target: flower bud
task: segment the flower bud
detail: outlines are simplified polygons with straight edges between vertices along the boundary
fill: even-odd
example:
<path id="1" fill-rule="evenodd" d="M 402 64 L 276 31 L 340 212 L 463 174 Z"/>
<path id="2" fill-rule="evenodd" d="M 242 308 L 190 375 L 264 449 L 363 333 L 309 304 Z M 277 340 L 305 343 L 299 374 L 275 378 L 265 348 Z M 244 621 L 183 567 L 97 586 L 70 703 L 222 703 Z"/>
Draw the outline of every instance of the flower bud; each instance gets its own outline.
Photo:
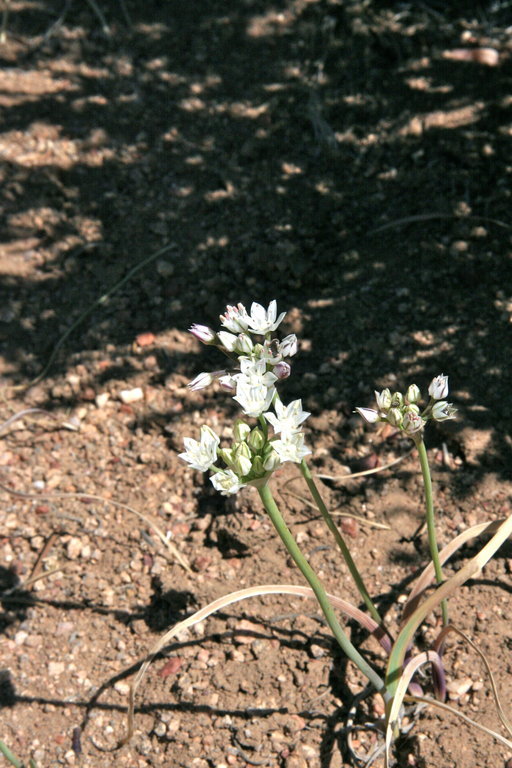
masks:
<path id="1" fill-rule="evenodd" d="M 402 424 L 402 413 L 400 409 L 395 407 L 389 409 L 386 415 L 387 420 L 393 427 L 401 428 Z"/>
<path id="2" fill-rule="evenodd" d="M 234 458 L 232 466 L 235 472 L 239 476 L 244 476 L 250 474 L 252 467 L 252 462 L 251 453 L 249 447 L 246 443 L 239 443 L 235 449 L 233 454 Z"/>
<path id="3" fill-rule="evenodd" d="M 207 372 L 202 372 L 196 376 L 193 380 L 188 383 L 188 388 L 192 391 L 196 391 L 204 388 L 210 385 L 213 381 L 213 377 L 211 373 Z"/>
<path id="4" fill-rule="evenodd" d="M 252 474 L 256 477 L 260 477 L 266 474 L 266 471 L 264 465 L 263 460 L 261 456 L 255 456 L 252 461 Z"/>
<path id="5" fill-rule="evenodd" d="M 419 414 L 420 413 L 420 409 L 418 405 L 416 403 L 412 403 L 412 404 L 407 405 L 405 411 L 407 413 L 415 414 Z"/>
<path id="6" fill-rule="evenodd" d="M 253 351 L 253 344 L 251 338 L 246 334 L 242 333 L 238 335 L 237 341 L 235 347 L 236 351 L 244 355 L 250 355 Z"/>
<path id="7" fill-rule="evenodd" d="M 378 421 L 380 417 L 378 412 L 376 410 L 372 409 L 356 407 L 355 411 L 368 423 L 372 424 Z"/>
<path id="8" fill-rule="evenodd" d="M 428 391 L 429 395 L 436 400 L 443 400 L 448 394 L 449 389 L 448 386 L 448 376 L 441 374 L 433 379 L 429 386 Z"/>
<path id="9" fill-rule="evenodd" d="M 218 455 L 228 466 L 232 466 L 234 461 L 234 453 L 233 448 L 222 448 L 218 450 Z"/>
<path id="10" fill-rule="evenodd" d="M 291 366 L 283 361 L 276 364 L 273 368 L 273 372 L 280 381 L 289 377 L 291 372 Z"/>
<path id="11" fill-rule="evenodd" d="M 396 407 L 400 408 L 403 404 L 404 400 L 403 396 L 401 392 L 394 392 L 391 398 L 391 402 L 390 407 L 396 408 Z"/>
<path id="12" fill-rule="evenodd" d="M 391 407 L 391 393 L 389 388 L 385 388 L 382 392 L 375 391 L 375 395 L 377 404 L 379 409 L 385 411 Z"/>
<path id="13" fill-rule="evenodd" d="M 421 398 L 421 393 L 418 386 L 413 384 L 408 387 L 405 397 L 406 401 L 410 404 L 414 404 L 418 402 Z"/>
<path id="14" fill-rule="evenodd" d="M 402 427 L 404 432 L 409 435 L 413 435 L 422 429 L 424 425 L 424 421 L 420 415 L 412 411 L 407 411 L 403 419 Z"/>
<path id="15" fill-rule="evenodd" d="M 210 328 L 206 326 L 198 324 L 194 324 L 189 328 L 189 332 L 193 334 L 198 340 L 205 344 L 211 344 L 215 342 L 216 338 L 216 333 Z"/>
<path id="16" fill-rule="evenodd" d="M 247 440 L 248 445 L 254 453 L 259 453 L 262 449 L 265 444 L 265 438 L 262 430 L 256 427 L 251 432 Z"/>
<path id="17" fill-rule="evenodd" d="M 220 331 L 218 334 L 218 339 L 226 350 L 230 352 L 234 351 L 237 344 L 238 338 L 237 336 L 231 333 L 224 331 Z"/>
<path id="18" fill-rule="evenodd" d="M 233 435 L 236 443 L 240 443 L 245 441 L 251 431 L 251 427 L 241 419 L 237 419 L 234 424 L 233 429 Z"/>
<path id="19" fill-rule="evenodd" d="M 269 444 L 265 450 L 263 454 L 263 466 L 266 471 L 273 471 L 279 466 L 281 462 L 277 453 L 270 444 Z"/>
<path id="20" fill-rule="evenodd" d="M 432 418 L 437 421 L 442 421 L 455 418 L 456 412 L 457 412 L 453 405 L 443 400 L 435 402 L 432 408 Z"/>

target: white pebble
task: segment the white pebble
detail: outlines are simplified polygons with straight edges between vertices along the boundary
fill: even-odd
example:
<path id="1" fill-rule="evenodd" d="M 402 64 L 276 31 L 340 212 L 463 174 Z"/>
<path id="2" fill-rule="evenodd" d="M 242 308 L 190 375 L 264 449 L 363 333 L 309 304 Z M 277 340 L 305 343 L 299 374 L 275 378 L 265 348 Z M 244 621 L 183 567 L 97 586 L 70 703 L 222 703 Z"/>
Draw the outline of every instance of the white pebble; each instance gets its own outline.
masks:
<path id="1" fill-rule="evenodd" d="M 119 396 L 121 400 L 124 404 L 130 404 L 134 402 L 140 401 L 144 396 L 143 390 L 139 387 L 129 390 L 124 390 L 120 391 Z"/>

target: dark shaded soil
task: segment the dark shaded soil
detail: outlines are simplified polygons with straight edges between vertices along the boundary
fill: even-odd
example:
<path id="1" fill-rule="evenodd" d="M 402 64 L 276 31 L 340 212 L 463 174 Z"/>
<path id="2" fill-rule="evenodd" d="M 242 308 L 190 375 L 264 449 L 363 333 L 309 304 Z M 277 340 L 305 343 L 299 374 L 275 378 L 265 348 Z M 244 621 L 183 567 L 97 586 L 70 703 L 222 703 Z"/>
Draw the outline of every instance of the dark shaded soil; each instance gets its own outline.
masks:
<path id="1" fill-rule="evenodd" d="M 109 752 L 124 732 L 128 682 L 157 637 L 175 622 L 227 591 L 258 584 L 299 583 L 251 489 L 228 501 L 177 459 L 184 435 L 196 436 L 204 421 L 222 433 L 236 413 L 231 398 L 213 390 L 191 393 L 185 383 L 219 361 L 185 331 L 194 321 L 215 326 L 226 303 L 276 300 L 302 345 L 282 397 L 301 398 L 312 415 L 306 431 L 315 471 L 335 477 L 393 461 L 410 449 L 395 436 L 367 428 L 353 414 L 354 405 L 371 405 L 373 389 L 416 382 L 424 391 L 434 374 L 448 373 L 459 419 L 427 434 L 437 496 L 442 544 L 471 524 L 510 515 L 512 262 L 510 208 L 512 114 L 511 11 L 509 2 L 359 2 L 352 0 L 97 1 L 111 33 L 107 35 L 90 4 L 12 1 L 5 42 L 0 45 L 0 339 L 4 419 L 25 408 L 43 408 L 8 426 L 0 437 L 1 481 L 14 494 L 1 491 L 0 736 L 20 758 L 43 765 L 336 768 L 348 763 L 343 728 L 361 677 L 339 655 L 312 601 L 264 597 L 233 606 L 183 635 L 153 667 L 138 699 L 137 736 L 119 752 Z M 429 559 L 422 522 L 422 497 L 417 461 L 412 454 L 391 470 L 346 483 L 326 480 L 326 491 L 357 561 L 393 628 L 410 583 Z M 510 710 L 511 551 L 506 548 L 450 603 L 451 617 L 490 658 L 505 710 Z M 511 752 L 450 716 L 424 711 L 398 747 L 399 766 L 503 766 Z M 290 495 L 293 467 L 276 474 L 275 490 L 294 532 L 330 591 L 358 602 L 334 546 L 305 500 Z M 499 728 L 488 679 L 473 650 L 454 640 L 446 655 L 453 704 L 490 727 Z M 351 630 L 373 661 L 383 665 L 379 647 Z M 366 702 L 357 716 L 363 721 L 381 714 L 377 697 Z M 151 520 L 166 534 L 186 566 L 157 539 Z M 433 617 L 418 645 L 433 638 L 436 621 Z M 130 505 L 148 520 L 110 502 Z M 45 577 L 23 586 L 34 572 Z"/>

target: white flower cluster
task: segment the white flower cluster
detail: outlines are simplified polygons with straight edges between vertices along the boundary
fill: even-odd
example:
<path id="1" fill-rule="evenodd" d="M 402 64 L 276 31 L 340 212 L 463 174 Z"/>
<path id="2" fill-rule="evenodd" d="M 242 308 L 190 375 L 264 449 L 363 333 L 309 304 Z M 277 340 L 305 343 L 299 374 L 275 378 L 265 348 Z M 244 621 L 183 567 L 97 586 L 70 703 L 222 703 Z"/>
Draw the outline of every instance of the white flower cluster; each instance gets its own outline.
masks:
<path id="1" fill-rule="evenodd" d="M 387 422 L 411 437 L 420 433 L 428 420 L 443 421 L 455 418 L 456 409 L 444 399 L 448 394 L 448 376 L 441 374 L 433 379 L 429 386 L 428 391 L 430 398 L 426 407 L 421 411 L 418 403 L 421 399 L 421 393 L 417 385 L 410 385 L 405 394 L 398 392 L 393 393 L 387 388 L 375 394 L 378 409 L 356 408 L 356 410 L 368 423 Z"/>
<path id="2" fill-rule="evenodd" d="M 273 471 L 282 463 L 288 461 L 299 463 L 311 451 L 305 446 L 302 424 L 310 414 L 302 410 L 302 400 L 295 400 L 285 407 L 279 398 L 275 383 L 290 375 L 290 365 L 283 359 L 294 355 L 297 350 L 297 338 L 293 333 L 280 340 L 271 337 L 286 314 L 277 315 L 276 301 L 271 301 L 266 311 L 260 304 L 252 303 L 250 315 L 242 304 L 227 307 L 225 314 L 220 316 L 222 326 L 229 330 L 216 333 L 206 326 L 193 325 L 189 331 L 205 344 L 217 346 L 230 357 L 237 359 L 238 368 L 231 372 L 224 370 L 199 374 L 188 386 L 194 390 L 201 389 L 216 380 L 225 388 L 234 392 L 233 398 L 241 407 L 245 415 L 259 419 L 261 426 L 253 428 L 242 420 L 237 420 L 233 429 L 234 441 L 230 448 L 220 448 L 220 438 L 207 426 L 202 427 L 199 441 L 189 438 L 184 439 L 186 451 L 179 456 L 192 467 L 200 471 L 212 471 L 211 482 L 223 495 L 233 494 L 246 485 L 260 485 L 266 483 Z M 268 434 L 269 424 L 275 434 L 271 438 Z M 253 339 L 253 335 L 263 337 L 261 341 Z M 219 459 L 224 463 L 224 467 L 218 465 Z"/>
<path id="3" fill-rule="evenodd" d="M 234 306 L 228 305 L 224 315 L 220 316 L 222 326 L 227 329 L 216 332 L 206 326 L 194 324 L 190 329 L 191 333 L 205 344 L 217 346 L 230 357 L 238 360 L 238 371 L 221 370 L 212 372 L 201 372 L 189 385 L 190 389 L 197 390 L 204 388 L 216 380 L 227 390 L 235 392 L 234 398 L 247 416 L 258 417 L 269 408 L 276 394 L 275 381 L 289 377 L 291 370 L 290 365 L 283 359 L 293 356 L 297 350 L 297 339 L 293 333 L 280 341 L 272 338 L 272 334 L 277 328 L 285 316 L 284 312 L 277 316 L 277 305 L 274 299 L 269 305 L 267 310 L 256 302 L 252 303 L 250 315 L 241 303 Z M 263 337 L 261 341 L 255 340 L 253 336 Z"/>

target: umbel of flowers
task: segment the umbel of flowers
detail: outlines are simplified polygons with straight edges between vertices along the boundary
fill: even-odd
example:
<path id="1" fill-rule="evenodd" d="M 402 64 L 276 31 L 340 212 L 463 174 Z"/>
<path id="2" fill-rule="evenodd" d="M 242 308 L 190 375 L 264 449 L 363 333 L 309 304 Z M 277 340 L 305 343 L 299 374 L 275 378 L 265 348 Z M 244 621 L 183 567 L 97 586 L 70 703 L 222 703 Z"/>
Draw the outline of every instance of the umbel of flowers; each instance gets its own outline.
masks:
<path id="1" fill-rule="evenodd" d="M 232 444 L 230 448 L 220 447 L 220 439 L 210 427 L 202 425 L 199 441 L 188 437 L 184 439 L 186 451 L 179 456 L 192 467 L 200 471 L 212 473 L 210 479 L 215 488 L 224 495 L 234 494 L 247 485 L 263 486 L 280 463 L 288 461 L 299 463 L 311 452 L 304 443 L 302 424 L 310 414 L 302 410 L 301 400 L 294 400 L 286 407 L 279 398 L 276 385 L 290 375 L 291 367 L 287 359 L 297 352 L 297 339 L 293 333 L 280 340 L 273 335 L 285 316 L 284 312 L 277 316 L 276 300 L 272 300 L 266 310 L 259 303 L 252 303 L 249 314 L 242 304 L 227 307 L 220 320 L 224 329 L 217 332 L 206 326 L 195 324 L 188 330 L 203 343 L 218 347 L 232 362 L 232 367 L 212 372 L 201 372 L 188 386 L 193 390 L 199 390 L 216 381 L 233 395 L 246 417 L 258 419 L 259 424 L 253 427 L 241 418 L 234 423 Z"/>
<path id="2" fill-rule="evenodd" d="M 428 387 L 429 400 L 425 408 L 421 410 L 419 404 L 421 397 L 421 392 L 415 384 L 409 386 L 405 394 L 398 392 L 393 393 L 387 388 L 380 392 L 375 391 L 377 409 L 361 408 L 355 410 L 369 423 L 386 422 L 416 440 L 421 436 L 424 426 L 429 420 L 442 421 L 455 418 L 456 410 L 452 404 L 448 403 L 445 399 L 448 394 L 448 377 L 442 374 L 433 379 Z"/>

